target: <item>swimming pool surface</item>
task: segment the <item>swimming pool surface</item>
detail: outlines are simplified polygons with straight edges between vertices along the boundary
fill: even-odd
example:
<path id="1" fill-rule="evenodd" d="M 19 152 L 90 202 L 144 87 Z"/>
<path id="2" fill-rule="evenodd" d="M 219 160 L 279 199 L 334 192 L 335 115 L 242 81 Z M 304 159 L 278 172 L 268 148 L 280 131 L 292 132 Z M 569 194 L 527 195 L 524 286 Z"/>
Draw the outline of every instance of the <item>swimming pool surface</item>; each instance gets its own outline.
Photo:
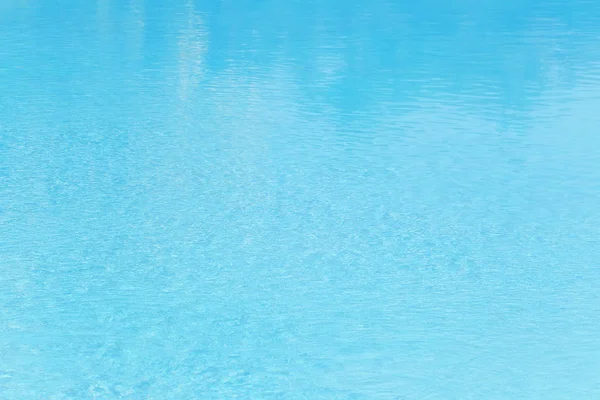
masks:
<path id="1" fill-rule="evenodd" d="M 0 0 L 0 400 L 112 399 L 400 399 L 405 400 L 600 399 L 600 3 L 596 0 L 551 1 L 524 0 L 316 1 Z"/>

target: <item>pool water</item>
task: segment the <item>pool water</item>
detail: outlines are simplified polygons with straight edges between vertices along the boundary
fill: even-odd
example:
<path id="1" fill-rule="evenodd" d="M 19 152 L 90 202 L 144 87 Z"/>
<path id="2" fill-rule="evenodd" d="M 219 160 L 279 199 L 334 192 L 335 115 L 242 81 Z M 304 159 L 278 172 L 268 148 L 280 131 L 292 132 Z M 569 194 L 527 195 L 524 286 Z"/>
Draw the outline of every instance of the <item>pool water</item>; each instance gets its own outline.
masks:
<path id="1" fill-rule="evenodd" d="M 417 399 L 600 399 L 600 2 L 595 0 L 373 1 L 344 0 L 300 1 L 0 0 L 0 399 Z"/>

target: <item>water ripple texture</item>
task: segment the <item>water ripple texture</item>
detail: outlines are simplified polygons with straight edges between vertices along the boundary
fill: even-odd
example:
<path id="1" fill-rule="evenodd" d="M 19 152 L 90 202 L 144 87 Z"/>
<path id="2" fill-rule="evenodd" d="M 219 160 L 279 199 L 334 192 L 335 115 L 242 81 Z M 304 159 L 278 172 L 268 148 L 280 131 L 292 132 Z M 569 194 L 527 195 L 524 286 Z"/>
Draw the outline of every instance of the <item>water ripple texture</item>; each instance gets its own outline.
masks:
<path id="1" fill-rule="evenodd" d="M 56 0 L 0 0 L 0 398 L 4 400 L 115 399 L 474 399 L 600 399 L 600 1 L 586 0 L 257 1 Z"/>

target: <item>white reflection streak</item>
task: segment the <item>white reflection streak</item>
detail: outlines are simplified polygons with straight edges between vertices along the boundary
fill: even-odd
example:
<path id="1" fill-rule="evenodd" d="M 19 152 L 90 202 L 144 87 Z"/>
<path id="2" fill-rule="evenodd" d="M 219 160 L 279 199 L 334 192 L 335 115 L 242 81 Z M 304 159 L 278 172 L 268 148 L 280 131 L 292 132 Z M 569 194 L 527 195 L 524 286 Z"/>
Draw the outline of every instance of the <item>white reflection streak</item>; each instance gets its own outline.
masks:
<path id="1" fill-rule="evenodd" d="M 131 26 L 132 54 L 133 60 L 137 60 L 141 59 L 145 25 L 145 11 L 144 0 L 131 0 L 130 4 Z"/>
<path id="2" fill-rule="evenodd" d="M 187 1 L 185 8 L 185 25 L 181 33 L 178 41 L 179 57 L 179 98 L 183 107 L 187 106 L 190 101 L 190 96 L 198 85 L 198 83 L 203 74 L 203 60 L 208 47 L 207 38 L 208 36 L 202 20 L 196 12 L 192 1 Z"/>

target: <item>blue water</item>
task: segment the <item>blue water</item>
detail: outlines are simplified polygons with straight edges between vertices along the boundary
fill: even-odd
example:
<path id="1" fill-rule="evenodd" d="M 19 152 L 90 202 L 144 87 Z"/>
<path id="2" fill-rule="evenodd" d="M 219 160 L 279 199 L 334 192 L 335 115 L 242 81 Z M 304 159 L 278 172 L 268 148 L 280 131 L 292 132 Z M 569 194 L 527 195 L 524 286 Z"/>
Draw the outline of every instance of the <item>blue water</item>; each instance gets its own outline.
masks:
<path id="1" fill-rule="evenodd" d="M 177 1 L 135 0 L 0 0 L 0 399 L 312 399 L 600 399 L 600 1 L 468 0 Z"/>

